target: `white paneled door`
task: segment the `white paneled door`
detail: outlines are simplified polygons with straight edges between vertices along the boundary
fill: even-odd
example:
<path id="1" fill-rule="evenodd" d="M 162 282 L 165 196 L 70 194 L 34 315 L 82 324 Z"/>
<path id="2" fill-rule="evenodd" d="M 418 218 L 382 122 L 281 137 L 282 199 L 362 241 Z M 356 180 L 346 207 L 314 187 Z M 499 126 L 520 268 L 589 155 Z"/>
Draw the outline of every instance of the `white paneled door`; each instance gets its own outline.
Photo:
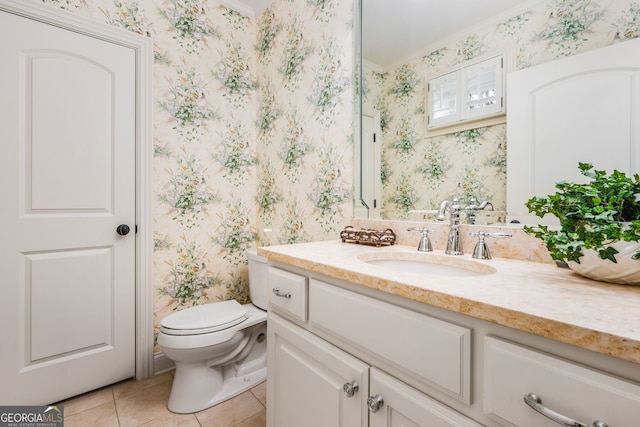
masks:
<path id="1" fill-rule="evenodd" d="M 2 328 L 0 350 L 0 404 L 33 405 L 47 404 L 133 376 L 135 368 L 135 75 L 135 52 L 129 48 L 0 10 L 0 222 L 3 231 L 0 240 L 0 319 Z"/>

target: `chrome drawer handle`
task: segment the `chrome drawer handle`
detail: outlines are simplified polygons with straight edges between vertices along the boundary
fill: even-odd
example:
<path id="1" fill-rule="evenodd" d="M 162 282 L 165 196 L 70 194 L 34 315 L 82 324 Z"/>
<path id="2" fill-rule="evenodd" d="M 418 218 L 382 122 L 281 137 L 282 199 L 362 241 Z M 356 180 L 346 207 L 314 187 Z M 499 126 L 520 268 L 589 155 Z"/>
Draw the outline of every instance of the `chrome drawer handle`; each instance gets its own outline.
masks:
<path id="1" fill-rule="evenodd" d="M 275 296 L 290 299 L 291 297 L 291 293 L 287 292 L 286 293 L 282 293 L 278 288 L 273 288 L 272 290 Z"/>
<path id="2" fill-rule="evenodd" d="M 602 421 L 596 420 L 590 426 L 565 416 L 550 409 L 542 405 L 542 402 L 540 397 L 534 393 L 530 393 L 524 396 L 524 402 L 536 411 L 554 422 L 567 427 L 608 427 L 608 424 Z"/>

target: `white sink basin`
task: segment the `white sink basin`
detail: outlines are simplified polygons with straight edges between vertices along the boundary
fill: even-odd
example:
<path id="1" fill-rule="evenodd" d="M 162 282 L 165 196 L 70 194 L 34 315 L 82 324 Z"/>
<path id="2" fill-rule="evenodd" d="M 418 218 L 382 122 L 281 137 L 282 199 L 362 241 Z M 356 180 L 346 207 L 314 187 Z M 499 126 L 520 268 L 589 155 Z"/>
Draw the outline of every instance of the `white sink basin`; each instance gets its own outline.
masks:
<path id="1" fill-rule="evenodd" d="M 414 273 L 428 275 L 460 277 L 471 277 L 492 274 L 496 272 L 494 268 L 485 264 L 451 255 L 442 255 L 430 253 L 420 253 L 416 251 L 416 253 L 404 252 L 385 252 L 362 254 L 357 258 L 369 264 L 405 273 Z"/>

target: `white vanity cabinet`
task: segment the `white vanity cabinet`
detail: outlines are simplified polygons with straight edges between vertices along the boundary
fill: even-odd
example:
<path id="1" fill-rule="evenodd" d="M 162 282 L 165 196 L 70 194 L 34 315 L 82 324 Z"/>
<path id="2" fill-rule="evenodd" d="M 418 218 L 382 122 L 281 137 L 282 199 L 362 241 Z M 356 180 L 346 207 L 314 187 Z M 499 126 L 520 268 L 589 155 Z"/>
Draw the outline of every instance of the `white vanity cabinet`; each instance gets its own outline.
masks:
<path id="1" fill-rule="evenodd" d="M 267 415 L 267 427 L 455 426 L 460 427 L 552 427 L 562 425 L 581 427 L 634 427 L 640 425 L 640 365 L 599 354 L 451 311 L 441 309 L 354 283 L 279 263 L 271 263 L 269 270 L 269 289 Z"/>
<path id="2" fill-rule="evenodd" d="M 470 330 L 349 291 L 315 279 L 270 267 L 269 278 L 270 296 L 268 332 L 267 426 L 272 427 L 290 427 L 425 426 L 479 427 L 480 425 L 383 370 L 395 371 L 429 387 L 439 388 L 460 400 L 468 399 L 470 379 Z M 309 322 L 300 315 L 300 304 L 288 302 L 308 294 Z M 344 340 L 343 346 L 358 356 L 337 346 Z M 332 336 L 331 343 L 324 339 Z M 407 336 L 422 337 L 414 340 Z"/>

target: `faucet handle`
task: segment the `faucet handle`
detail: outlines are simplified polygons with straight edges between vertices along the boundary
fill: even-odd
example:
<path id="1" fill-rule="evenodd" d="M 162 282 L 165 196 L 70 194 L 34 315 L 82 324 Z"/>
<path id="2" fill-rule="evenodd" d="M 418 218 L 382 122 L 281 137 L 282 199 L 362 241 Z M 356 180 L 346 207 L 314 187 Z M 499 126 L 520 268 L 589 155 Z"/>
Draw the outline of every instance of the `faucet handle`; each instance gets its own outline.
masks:
<path id="1" fill-rule="evenodd" d="M 488 247 L 485 241 L 485 237 L 502 238 L 507 238 L 512 237 L 511 233 L 498 232 L 492 233 L 488 233 L 484 231 L 479 231 L 470 233 L 470 235 L 474 237 L 478 237 L 478 240 L 475 246 L 472 257 L 476 259 L 491 259 L 491 255 Z"/>
<path id="2" fill-rule="evenodd" d="M 417 231 L 423 233 L 419 243 L 417 250 L 423 252 L 429 252 L 433 251 L 431 242 L 428 236 L 428 234 L 435 231 L 426 227 L 421 228 L 417 227 L 412 227 L 407 229 L 407 231 Z"/>

